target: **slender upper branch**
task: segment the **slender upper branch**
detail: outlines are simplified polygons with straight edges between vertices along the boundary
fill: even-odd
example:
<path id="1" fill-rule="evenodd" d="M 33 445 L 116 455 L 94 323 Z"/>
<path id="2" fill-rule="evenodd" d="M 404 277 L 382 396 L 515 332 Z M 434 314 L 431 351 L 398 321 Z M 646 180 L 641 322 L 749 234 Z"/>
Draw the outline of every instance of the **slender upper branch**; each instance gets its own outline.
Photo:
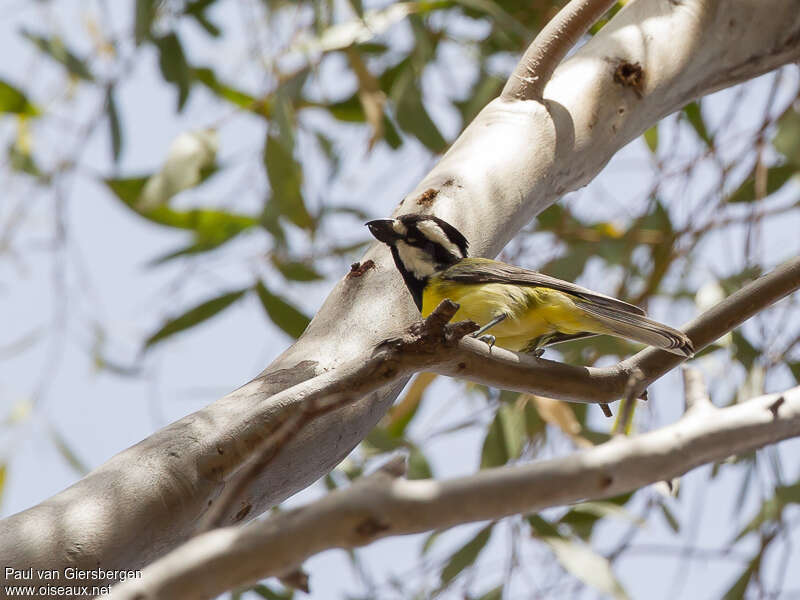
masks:
<path id="1" fill-rule="evenodd" d="M 311 504 L 244 527 L 219 529 L 197 537 L 145 569 L 141 579 L 132 579 L 114 588 L 108 600 L 139 600 L 212 598 L 228 589 L 291 570 L 311 556 L 329 548 L 350 548 L 365 545 L 379 538 L 419 532 L 539 510 L 591 498 L 610 497 L 658 481 L 671 479 L 703 464 L 753 450 L 781 440 L 800 435 L 800 386 L 786 392 L 760 397 L 726 409 L 714 409 L 711 418 L 707 411 L 690 411 L 676 423 L 656 431 L 631 438 L 620 437 L 589 450 L 558 459 L 486 470 L 471 476 L 442 481 L 422 480 L 410 481 L 397 477 L 395 468 L 384 470 Z"/>
<path id="2" fill-rule="evenodd" d="M 578 367 L 518 354 L 498 348 L 489 349 L 487 345 L 472 339 L 464 339 L 448 355 L 446 360 L 425 367 L 436 372 L 506 389 L 534 393 L 569 401 L 591 403 L 604 403 L 620 399 L 625 393 L 631 373 L 638 368 L 642 374 L 637 391 L 641 391 L 686 359 L 680 356 L 654 348 L 648 348 L 614 366 L 603 368 Z M 800 288 L 800 258 L 794 258 L 779 266 L 769 273 L 748 284 L 686 325 L 683 330 L 691 339 L 698 352 L 760 311 Z"/>
<path id="3" fill-rule="evenodd" d="M 545 86 L 556 68 L 569 51 L 586 32 L 609 8 L 615 4 L 617 0 L 572 0 L 543 28 L 530 45 L 507 82 L 501 94 L 503 99 L 532 100 L 541 100 Z"/>

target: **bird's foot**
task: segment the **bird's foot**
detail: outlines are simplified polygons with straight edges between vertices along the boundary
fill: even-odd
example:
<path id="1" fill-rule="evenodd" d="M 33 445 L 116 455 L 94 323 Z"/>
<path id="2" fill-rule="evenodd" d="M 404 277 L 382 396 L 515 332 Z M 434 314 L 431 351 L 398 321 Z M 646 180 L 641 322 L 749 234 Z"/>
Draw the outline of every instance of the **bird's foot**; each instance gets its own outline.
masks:
<path id="1" fill-rule="evenodd" d="M 532 354 L 536 359 L 541 358 L 545 351 L 545 349 L 543 348 L 536 348 L 532 353 Z"/>
<path id="2" fill-rule="evenodd" d="M 483 335 L 478 338 L 481 342 L 482 341 L 488 345 L 490 349 L 494 346 L 496 341 L 496 337 L 493 335 Z"/>

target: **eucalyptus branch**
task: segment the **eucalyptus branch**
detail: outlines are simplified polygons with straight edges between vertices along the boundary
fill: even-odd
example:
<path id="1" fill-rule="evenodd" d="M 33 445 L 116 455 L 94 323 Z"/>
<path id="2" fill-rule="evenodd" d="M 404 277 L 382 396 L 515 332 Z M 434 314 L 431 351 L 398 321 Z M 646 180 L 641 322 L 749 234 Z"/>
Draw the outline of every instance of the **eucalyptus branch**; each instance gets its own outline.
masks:
<path id="1" fill-rule="evenodd" d="M 464 339 L 449 354 L 447 360 L 426 366 L 427 370 L 505 389 L 536 394 L 569 401 L 588 403 L 607 403 L 625 397 L 631 377 L 638 369 L 642 375 L 637 378 L 637 395 L 666 373 L 687 359 L 665 351 L 650 347 L 615 365 L 602 368 L 578 367 L 495 348 L 473 339 Z M 682 330 L 689 336 L 698 352 L 757 313 L 800 288 L 800 258 L 794 258 L 747 285 L 684 326 Z"/>
<path id="2" fill-rule="evenodd" d="M 619 436 L 602 445 L 563 458 L 485 470 L 474 475 L 443 481 L 401 479 L 397 462 L 315 502 L 242 527 L 223 528 L 198 536 L 143 570 L 141 579 L 130 579 L 113 588 L 106 600 L 176 600 L 214 597 L 226 590 L 290 571 L 312 556 L 327 549 L 360 547 L 384 537 L 438 530 L 466 523 L 496 519 L 589 499 L 609 497 L 634 490 L 654 482 L 672 479 L 696 467 L 800 435 L 800 386 L 779 394 L 766 395 L 732 407 L 713 410 L 713 419 L 704 411 L 689 411 L 676 423 L 653 432 L 630 438 Z"/>
<path id="3" fill-rule="evenodd" d="M 524 54 L 502 91 L 501 98 L 509 100 L 541 100 L 545 86 L 556 68 L 569 51 L 595 22 L 616 3 L 616 0 L 572 0 L 541 30 Z"/>

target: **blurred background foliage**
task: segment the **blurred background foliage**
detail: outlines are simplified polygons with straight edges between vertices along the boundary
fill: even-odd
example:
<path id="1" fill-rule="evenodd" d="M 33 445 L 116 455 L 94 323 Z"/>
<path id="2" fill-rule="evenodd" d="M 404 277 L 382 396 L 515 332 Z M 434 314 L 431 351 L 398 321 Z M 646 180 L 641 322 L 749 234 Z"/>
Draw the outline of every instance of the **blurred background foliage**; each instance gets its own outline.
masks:
<path id="1" fill-rule="evenodd" d="M 0 75 L 4 197 L 0 203 L 0 261 L 13 265 L 33 250 L 26 233 L 36 200 L 52 217 L 45 247 L 54 257 L 53 295 L 90 293 L 87 289 L 64 288 L 65 271 L 80 270 L 69 258 L 71 237 L 66 205 L 81 201 L 70 192 L 75 180 L 87 180 L 145 224 L 172 233 L 174 249 L 157 255 L 141 247 L 142 264 L 154 271 L 179 262 L 179 286 L 209 271 L 224 272 L 234 264 L 244 272 L 236 285 L 211 285 L 180 297 L 165 294 L 157 322 L 146 321 L 133 352 L 115 349 L 114 334 L 96 314 L 84 318 L 93 340 L 88 348 L 97 369 L 123 377 L 140 377 L 152 352 L 250 297 L 259 302 L 266 317 L 290 339 L 300 336 L 313 312 L 299 298 L 317 298 L 359 255 L 368 239 L 360 223 L 386 214 L 500 88 L 520 52 L 562 3 L 548 0 L 349 1 L 213 0 L 133 0 L 116 4 L 103 0 L 84 4 L 81 27 L 67 26 L 58 15 L 57 0 L 39 0 L 33 26 L 28 19 L 16 32 L 31 50 L 32 77 Z M 798 171 L 800 167 L 800 116 L 797 69 L 789 67 L 725 94 L 691 104 L 646 132 L 628 154 L 611 191 L 599 184 L 546 210 L 505 250 L 501 258 L 591 286 L 644 307 L 666 322 L 680 323 L 798 251 Z M 654 555 L 678 558 L 671 594 L 681 598 L 684 573 L 692 561 L 729 560 L 733 575 L 713 588 L 726 598 L 743 597 L 748 591 L 777 598 L 793 560 L 800 490 L 796 465 L 785 468 L 783 452 L 772 448 L 704 470 L 702 485 L 730 469 L 736 501 L 729 536 L 712 549 L 693 546 L 699 525 L 686 510 L 686 489 L 669 492 L 656 487 L 620 497 L 424 537 L 411 576 L 378 575 L 362 559 L 368 550 L 347 553 L 356 573 L 349 598 L 418 598 L 439 596 L 490 599 L 542 596 L 626 596 L 615 570 L 620 560 L 648 549 L 636 541 L 648 522 L 665 524 L 674 543 L 648 548 Z M 480 461 L 465 470 L 536 460 L 607 441 L 612 427 L 586 407 L 475 386 L 446 384 L 431 374 L 420 374 L 357 451 L 323 481 L 329 490 L 345 484 L 398 448 L 408 453 L 410 478 L 436 476 L 432 453 L 448 452 L 439 445 L 466 430 L 480 440 Z M 697 361 L 707 374 L 715 403 L 721 406 L 800 383 L 800 322 L 794 297 L 704 351 Z M 142 127 L 123 101 L 141 69 L 155 69 L 171 93 L 153 96 L 178 118 L 198 105 L 200 117 L 167 146 L 147 146 Z M 572 364 L 605 365 L 638 350 L 631 342 L 603 337 L 562 344 L 550 353 Z M 55 426 L 50 428 L 51 441 L 77 473 L 87 469 Z M 290 598 L 292 590 L 266 582 L 234 597 Z M 459 403 L 459 418 L 439 428 L 419 416 Z M 639 431 L 664 423 L 653 399 L 635 422 Z M 35 394 L 30 403 L 16 406 L 5 421 L 9 429 L 37 406 Z M 45 338 L 0 341 L 2 356 Z M 102 138 L 105 160 L 84 160 L 85 147 Z M 125 160 L 132 146 L 144 144 L 151 162 Z M 626 189 L 626 169 L 645 173 L 645 185 Z M 595 533 L 609 521 L 601 540 Z"/>

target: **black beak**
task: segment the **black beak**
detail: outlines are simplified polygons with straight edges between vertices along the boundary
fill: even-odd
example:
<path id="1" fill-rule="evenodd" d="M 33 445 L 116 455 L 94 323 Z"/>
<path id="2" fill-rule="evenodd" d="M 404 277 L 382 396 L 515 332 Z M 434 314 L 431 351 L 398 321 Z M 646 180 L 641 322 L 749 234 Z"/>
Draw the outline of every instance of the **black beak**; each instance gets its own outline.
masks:
<path id="1" fill-rule="evenodd" d="M 394 221 L 391 219 L 379 219 L 365 223 L 372 235 L 378 240 L 384 243 L 391 245 L 399 239 L 398 235 L 394 230 L 392 225 Z"/>

